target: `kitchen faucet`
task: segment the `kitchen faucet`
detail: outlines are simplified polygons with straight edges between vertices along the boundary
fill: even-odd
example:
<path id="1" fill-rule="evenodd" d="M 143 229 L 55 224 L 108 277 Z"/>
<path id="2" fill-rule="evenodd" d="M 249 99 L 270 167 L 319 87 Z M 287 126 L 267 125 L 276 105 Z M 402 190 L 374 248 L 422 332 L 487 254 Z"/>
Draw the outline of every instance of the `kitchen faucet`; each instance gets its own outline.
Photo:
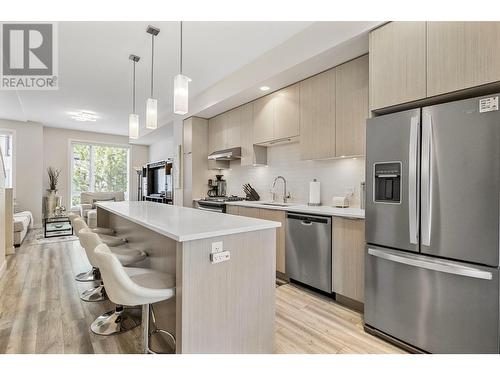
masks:
<path id="1" fill-rule="evenodd" d="M 290 194 L 289 193 L 287 194 L 286 184 L 286 180 L 283 176 L 279 176 L 275 178 L 272 185 L 273 193 L 276 184 L 279 179 L 281 179 L 283 182 L 283 203 L 285 203 L 287 202 L 287 198 L 290 198 Z M 273 202 L 274 200 L 274 192 L 273 194 Z"/>

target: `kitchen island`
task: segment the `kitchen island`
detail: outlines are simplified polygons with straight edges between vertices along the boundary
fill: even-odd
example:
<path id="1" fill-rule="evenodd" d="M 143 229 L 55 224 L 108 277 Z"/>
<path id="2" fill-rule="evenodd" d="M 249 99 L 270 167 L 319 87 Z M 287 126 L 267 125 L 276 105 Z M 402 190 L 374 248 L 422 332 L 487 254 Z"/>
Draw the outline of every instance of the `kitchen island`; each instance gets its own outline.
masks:
<path id="1" fill-rule="evenodd" d="M 189 208 L 148 202 L 126 202 L 97 202 L 98 226 L 113 228 L 119 236 L 126 238 L 130 245 L 148 253 L 147 259 L 138 265 L 176 275 L 176 298 L 155 305 L 158 326 L 176 334 L 176 353 L 274 353 L 276 230 L 281 224 L 277 222 L 208 212 Z M 211 253 L 218 250 L 229 251 L 230 259 L 220 263 L 212 263 Z"/>

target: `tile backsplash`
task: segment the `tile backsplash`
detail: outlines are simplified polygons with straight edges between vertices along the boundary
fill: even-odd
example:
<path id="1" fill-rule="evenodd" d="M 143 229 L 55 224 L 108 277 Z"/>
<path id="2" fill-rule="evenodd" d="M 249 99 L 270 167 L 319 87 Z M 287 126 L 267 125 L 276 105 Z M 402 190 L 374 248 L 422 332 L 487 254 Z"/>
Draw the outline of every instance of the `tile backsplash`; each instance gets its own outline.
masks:
<path id="1" fill-rule="evenodd" d="M 354 194 L 351 200 L 351 207 L 359 207 L 360 184 L 365 178 L 365 158 L 355 158 L 309 161 L 300 161 L 300 148 L 298 143 L 268 147 L 268 167 L 241 166 L 238 162 L 231 162 L 231 169 L 221 171 L 227 181 L 227 193 L 241 196 L 245 195 L 242 189 L 243 183 L 250 183 L 259 194 L 262 200 L 270 200 L 272 196 L 270 190 L 274 178 L 281 174 L 287 181 L 287 189 L 291 195 L 290 202 L 307 203 L 309 198 L 309 182 L 315 178 L 321 182 L 321 204 L 330 206 L 333 196 L 344 196 L 350 187 L 354 189 Z M 276 190 L 281 196 L 282 188 L 282 182 L 278 181 Z"/>

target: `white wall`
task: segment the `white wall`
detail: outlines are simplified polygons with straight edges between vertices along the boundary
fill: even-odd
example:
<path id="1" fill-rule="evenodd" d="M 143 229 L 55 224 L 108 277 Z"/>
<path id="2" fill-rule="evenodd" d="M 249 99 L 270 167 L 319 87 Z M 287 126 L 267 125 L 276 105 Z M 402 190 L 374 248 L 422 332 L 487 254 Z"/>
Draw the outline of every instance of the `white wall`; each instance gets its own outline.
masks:
<path id="1" fill-rule="evenodd" d="M 42 217 L 42 196 L 43 192 L 42 177 L 44 173 L 43 130 L 42 124 L 33 122 L 24 122 L 0 119 L 0 129 L 7 129 L 13 131 L 14 143 L 14 157 L 13 180 L 14 196 L 17 204 L 17 208 L 21 210 L 29 210 L 33 213 L 35 226 L 40 226 Z"/>
<path id="2" fill-rule="evenodd" d="M 148 156 L 149 162 L 159 161 L 160 160 L 164 160 L 168 158 L 173 158 L 174 150 L 173 146 L 174 142 L 173 137 L 165 137 L 159 139 L 155 142 L 149 146 L 149 154 Z"/>
<path id="3" fill-rule="evenodd" d="M 227 181 L 227 193 L 241 196 L 245 196 L 241 186 L 245 183 L 250 183 L 259 194 L 262 200 L 271 200 L 270 188 L 275 176 L 281 175 L 287 179 L 287 189 L 291 195 L 291 202 L 307 203 L 309 196 L 309 182 L 315 178 L 321 182 L 321 204 L 329 205 L 333 196 L 344 195 L 348 187 L 353 187 L 355 191 L 351 206 L 359 207 L 359 195 L 360 183 L 365 180 L 364 158 L 350 159 L 351 158 L 315 161 L 301 161 L 299 143 L 268 147 L 268 167 L 243 167 L 235 162 L 231 162 L 231 169 L 221 171 Z M 277 186 L 278 194 L 282 192 L 281 180 Z"/>
<path id="4" fill-rule="evenodd" d="M 129 137 L 90 132 L 86 132 L 59 128 L 45 127 L 43 134 L 44 149 L 43 182 L 44 188 L 48 188 L 48 179 L 46 169 L 50 166 L 61 170 L 58 186 L 59 195 L 63 197 L 63 205 L 69 208 L 70 186 L 70 166 L 71 168 L 69 148 L 71 140 L 90 142 L 125 145 L 130 147 L 129 193 L 131 200 L 137 200 L 137 176 L 134 167 L 140 167 L 148 162 L 148 146 L 136 145 L 129 145 L 128 138 Z"/>

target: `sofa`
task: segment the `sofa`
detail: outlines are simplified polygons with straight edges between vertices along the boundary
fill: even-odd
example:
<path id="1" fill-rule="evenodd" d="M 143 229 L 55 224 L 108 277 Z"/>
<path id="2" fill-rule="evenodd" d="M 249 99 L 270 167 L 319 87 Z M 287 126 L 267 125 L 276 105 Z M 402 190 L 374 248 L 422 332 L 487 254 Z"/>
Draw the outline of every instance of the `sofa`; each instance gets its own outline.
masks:
<path id="1" fill-rule="evenodd" d="M 124 201 L 124 192 L 82 192 L 81 195 L 81 204 L 79 205 L 80 215 L 87 223 L 91 227 L 96 227 L 97 223 L 97 219 L 96 208 L 95 203 L 102 201 Z"/>
<path id="2" fill-rule="evenodd" d="M 33 217 L 31 212 L 27 211 L 23 211 L 13 214 L 14 226 L 13 225 L 14 235 L 13 241 L 15 247 L 19 247 L 22 243 L 25 238 L 29 228 L 31 228 L 33 224 Z"/>

